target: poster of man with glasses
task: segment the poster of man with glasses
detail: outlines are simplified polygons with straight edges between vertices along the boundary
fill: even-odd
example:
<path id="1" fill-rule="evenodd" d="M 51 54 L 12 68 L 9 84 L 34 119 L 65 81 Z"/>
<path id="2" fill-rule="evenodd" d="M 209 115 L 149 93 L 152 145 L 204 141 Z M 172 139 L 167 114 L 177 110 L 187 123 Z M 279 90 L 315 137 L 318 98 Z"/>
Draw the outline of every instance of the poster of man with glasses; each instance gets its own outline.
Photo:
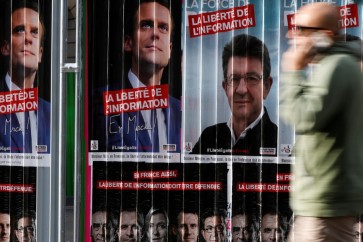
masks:
<path id="1" fill-rule="evenodd" d="M 184 114 L 186 118 L 184 130 L 184 161 L 189 162 L 191 158 L 199 157 L 200 161 L 207 161 L 215 155 L 241 157 L 248 157 L 253 162 L 261 162 L 263 157 L 273 163 L 278 155 L 278 111 L 277 97 L 278 83 L 277 56 L 278 46 L 276 40 L 278 33 L 278 17 L 271 16 L 268 22 L 263 20 L 262 11 L 267 15 L 277 7 L 257 1 L 239 1 L 227 6 L 222 4 L 218 8 L 208 1 L 199 5 L 187 0 L 184 6 L 188 16 L 186 20 L 186 32 L 184 55 L 186 71 L 183 76 L 183 81 L 185 88 L 185 105 Z M 261 10 L 269 9 L 268 13 Z M 199 66 L 195 62 L 204 64 Z M 220 18 L 218 22 L 215 18 Z"/>

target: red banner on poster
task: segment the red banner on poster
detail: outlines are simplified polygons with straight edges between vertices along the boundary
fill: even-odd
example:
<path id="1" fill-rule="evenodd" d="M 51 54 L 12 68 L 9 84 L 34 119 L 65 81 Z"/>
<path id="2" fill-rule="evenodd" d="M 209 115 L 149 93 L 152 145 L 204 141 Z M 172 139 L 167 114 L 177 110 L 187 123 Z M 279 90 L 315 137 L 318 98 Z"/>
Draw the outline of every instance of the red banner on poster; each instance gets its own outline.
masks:
<path id="1" fill-rule="evenodd" d="M 0 192 L 7 192 L 24 193 L 30 193 L 34 192 L 34 189 L 32 185 L 28 185 L 22 184 L 21 185 L 15 184 L 0 184 Z"/>
<path id="2" fill-rule="evenodd" d="M 347 5 L 339 7 L 340 18 L 339 23 L 340 28 L 345 28 L 358 27 L 359 25 L 358 5 L 356 4 L 350 4 L 348 5 Z"/>
<path id="3" fill-rule="evenodd" d="M 225 32 L 237 29 L 242 29 L 250 27 L 254 27 L 256 24 L 255 20 L 254 5 L 250 4 L 245 6 L 205 13 L 193 15 L 188 16 L 190 36 L 192 38 L 200 36 L 205 35 L 215 34 L 219 32 Z"/>
<path id="4" fill-rule="evenodd" d="M 134 179 L 140 179 L 138 180 L 145 179 L 162 179 L 173 178 L 177 178 L 178 174 L 178 171 L 176 170 L 161 170 L 157 171 L 142 171 L 134 172 L 133 175 Z"/>
<path id="5" fill-rule="evenodd" d="M 287 184 L 269 183 L 237 183 L 237 186 L 236 191 L 239 192 L 289 192 L 291 189 L 291 185 Z"/>
<path id="6" fill-rule="evenodd" d="M 104 114 L 107 115 L 114 114 L 118 114 L 126 112 L 134 112 L 142 110 L 149 110 L 157 108 L 168 108 L 168 85 L 166 84 L 153 86 L 119 90 L 113 91 L 107 91 L 103 93 Z"/>
<path id="7" fill-rule="evenodd" d="M 13 91 L 5 92 L 0 92 L 0 113 L 3 114 L 7 114 L 21 112 L 31 111 L 38 110 L 38 88 L 28 88 L 30 89 L 25 89 Z"/>
<path id="8" fill-rule="evenodd" d="M 97 183 L 97 189 L 112 190 L 178 190 L 182 191 L 191 190 L 197 191 L 220 190 L 222 189 L 222 182 L 145 182 L 123 181 L 118 181 L 98 180 Z"/>
<path id="9" fill-rule="evenodd" d="M 294 180 L 294 175 L 290 173 L 279 173 L 277 174 L 276 175 L 276 181 L 283 182 L 288 182 L 292 180 Z"/>

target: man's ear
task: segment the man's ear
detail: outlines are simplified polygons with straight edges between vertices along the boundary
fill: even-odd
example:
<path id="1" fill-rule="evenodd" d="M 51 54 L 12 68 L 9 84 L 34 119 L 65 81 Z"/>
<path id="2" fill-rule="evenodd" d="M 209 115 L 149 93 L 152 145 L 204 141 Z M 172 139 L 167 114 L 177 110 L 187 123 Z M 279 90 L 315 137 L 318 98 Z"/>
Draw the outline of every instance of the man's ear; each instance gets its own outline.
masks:
<path id="1" fill-rule="evenodd" d="M 10 45 L 8 41 L 4 40 L 1 46 L 1 52 L 3 56 L 9 56 L 10 54 Z"/>
<path id="2" fill-rule="evenodd" d="M 226 94 L 227 92 L 227 88 L 228 88 L 227 84 L 223 79 L 222 84 L 222 86 L 225 92 Z"/>
<path id="3" fill-rule="evenodd" d="M 129 52 L 131 52 L 133 48 L 133 42 L 131 36 L 127 35 L 125 36 L 124 45 L 124 51 Z"/>
<path id="4" fill-rule="evenodd" d="M 271 76 L 267 78 L 268 79 L 263 80 L 263 99 L 266 99 L 269 93 L 273 82 L 273 78 Z"/>
<path id="5" fill-rule="evenodd" d="M 203 230 L 201 230 L 202 235 L 205 240 L 206 240 L 206 238 L 205 231 Z"/>

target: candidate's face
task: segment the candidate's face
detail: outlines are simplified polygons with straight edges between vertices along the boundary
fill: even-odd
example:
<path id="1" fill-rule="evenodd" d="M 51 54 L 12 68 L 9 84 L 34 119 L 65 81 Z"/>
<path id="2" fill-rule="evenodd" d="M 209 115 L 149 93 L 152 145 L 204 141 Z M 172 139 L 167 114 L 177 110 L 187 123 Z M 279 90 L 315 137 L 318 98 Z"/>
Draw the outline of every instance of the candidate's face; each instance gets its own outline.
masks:
<path id="1" fill-rule="evenodd" d="M 168 229 L 166 217 L 162 213 L 158 213 L 151 216 L 151 220 L 150 221 L 149 226 L 147 229 L 147 235 L 149 239 L 149 241 L 158 242 L 162 242 L 167 241 L 167 229 Z"/>
<path id="2" fill-rule="evenodd" d="M 206 242 L 224 242 L 225 240 L 225 227 L 224 223 L 219 216 L 215 216 L 211 217 L 205 218 L 204 227 L 202 231 L 203 238 L 204 238 Z"/>
<path id="3" fill-rule="evenodd" d="M 232 241 L 235 242 L 250 242 L 251 240 L 251 229 L 249 223 L 248 225 L 248 220 L 246 215 L 244 213 L 243 215 L 239 214 L 240 215 L 233 216 L 232 221 Z"/>
<path id="4" fill-rule="evenodd" d="M 170 13 L 169 9 L 155 2 L 143 3 L 140 5 L 135 17 L 135 23 L 133 36 L 125 36 L 125 51 L 132 51 L 132 67 L 135 68 L 139 65 L 146 68 L 145 65 L 150 66 L 150 65 L 161 68 L 166 67 L 169 62 L 172 44 L 171 43 L 171 29 L 172 27 Z"/>
<path id="5" fill-rule="evenodd" d="M 104 211 L 98 211 L 100 212 L 95 212 L 92 216 L 92 226 L 91 233 L 92 241 L 95 242 L 101 242 L 105 241 L 106 235 L 106 212 Z"/>
<path id="6" fill-rule="evenodd" d="M 133 211 L 122 211 L 120 215 L 120 223 L 118 232 L 119 238 L 119 242 L 134 242 L 138 241 L 140 235 L 140 231 L 141 229 L 137 222 L 137 213 Z"/>
<path id="7" fill-rule="evenodd" d="M 189 213 L 183 213 L 183 212 L 178 214 L 178 224 L 177 233 L 178 241 L 187 242 L 195 242 L 198 240 L 199 230 L 198 216 L 197 214 Z"/>
<path id="8" fill-rule="evenodd" d="M 35 221 L 32 219 L 28 217 L 24 217 L 19 220 L 17 224 L 17 228 L 15 228 L 15 234 L 19 242 L 35 242 L 36 240 L 36 234 Z"/>
<path id="9" fill-rule="evenodd" d="M 10 215 L 8 214 L 0 213 L 0 242 L 9 242 L 10 240 Z"/>
<path id="10" fill-rule="evenodd" d="M 11 57 L 11 65 L 13 70 L 16 69 L 23 68 L 35 71 L 38 69 L 38 65 L 41 61 L 43 49 L 41 46 L 41 39 L 43 31 L 43 28 L 39 20 L 39 16 L 37 12 L 28 8 L 16 9 L 12 14 L 11 33 L 11 39 L 10 43 L 4 42 L 1 49 L 3 55 Z"/>
<path id="11" fill-rule="evenodd" d="M 279 220 L 277 215 L 266 214 L 263 218 L 262 220 L 261 227 L 261 236 L 262 242 L 280 242 L 281 240 L 281 232 Z"/>
<path id="12" fill-rule="evenodd" d="M 263 101 L 267 96 L 270 90 L 272 82 L 272 80 L 269 76 L 265 81 L 259 80 L 256 82 L 249 82 L 242 78 L 240 80 L 238 85 L 233 85 L 233 82 L 228 84 L 224 80 L 223 86 L 235 121 L 245 122 L 248 125 L 254 121 L 259 115 L 262 109 Z M 231 57 L 228 63 L 227 79 L 231 80 L 231 77 L 239 77 L 247 74 L 251 74 L 255 76 L 262 76 L 263 74 L 262 62 L 255 58 L 243 57 Z"/>

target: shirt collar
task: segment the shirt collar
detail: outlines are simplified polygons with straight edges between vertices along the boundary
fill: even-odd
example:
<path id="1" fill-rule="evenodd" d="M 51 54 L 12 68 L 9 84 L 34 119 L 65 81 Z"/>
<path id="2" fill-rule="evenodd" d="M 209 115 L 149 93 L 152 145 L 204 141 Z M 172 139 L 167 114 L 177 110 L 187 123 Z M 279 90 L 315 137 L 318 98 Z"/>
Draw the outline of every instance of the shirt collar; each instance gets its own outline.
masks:
<path id="1" fill-rule="evenodd" d="M 21 90 L 16 84 L 11 81 L 11 78 L 9 74 L 7 73 L 5 77 L 6 83 L 9 90 L 10 91 L 17 90 Z"/>
<path id="2" fill-rule="evenodd" d="M 128 78 L 130 82 L 132 87 L 135 88 L 142 87 L 146 87 L 144 83 L 141 82 L 138 78 L 131 70 L 131 68 L 128 73 Z"/>
<path id="3" fill-rule="evenodd" d="M 260 121 L 261 120 L 264 113 L 264 108 L 262 108 L 260 114 L 255 121 L 254 121 L 244 129 L 244 131 L 239 135 L 238 139 L 236 139 L 233 128 L 232 119 L 232 115 L 227 122 L 227 125 L 230 130 L 231 134 L 232 140 L 233 145 L 236 144 L 239 139 L 243 139 L 246 135 L 248 130 L 253 129 Z"/>

